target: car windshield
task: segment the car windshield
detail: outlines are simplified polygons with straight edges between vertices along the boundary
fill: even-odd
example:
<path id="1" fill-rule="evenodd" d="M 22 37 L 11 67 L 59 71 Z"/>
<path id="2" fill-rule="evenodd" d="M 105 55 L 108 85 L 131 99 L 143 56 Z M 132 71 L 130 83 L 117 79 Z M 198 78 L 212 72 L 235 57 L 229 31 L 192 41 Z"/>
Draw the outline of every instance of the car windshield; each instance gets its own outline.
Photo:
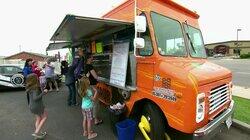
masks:
<path id="1" fill-rule="evenodd" d="M 190 55 L 193 57 L 201 58 L 205 58 L 207 57 L 202 37 L 201 32 L 199 29 L 193 27 L 186 24 L 184 24 L 185 29 L 188 41 L 189 51 L 190 49 Z"/>
<path id="2" fill-rule="evenodd" d="M 151 15 L 155 32 L 156 39 L 158 47 L 158 50 L 161 55 L 168 56 L 178 56 L 182 57 L 187 55 L 185 46 L 183 33 L 182 31 L 181 24 L 177 21 L 175 20 L 159 14 L 152 12 Z"/>

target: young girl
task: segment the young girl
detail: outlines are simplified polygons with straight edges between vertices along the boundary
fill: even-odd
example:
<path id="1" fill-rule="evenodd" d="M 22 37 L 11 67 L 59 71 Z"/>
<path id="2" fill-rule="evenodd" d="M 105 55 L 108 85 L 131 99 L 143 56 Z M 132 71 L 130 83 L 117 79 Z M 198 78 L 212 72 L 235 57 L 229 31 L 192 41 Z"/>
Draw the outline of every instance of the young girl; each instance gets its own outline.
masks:
<path id="1" fill-rule="evenodd" d="M 26 92 L 28 95 L 30 100 L 29 105 L 30 111 L 35 115 L 36 119 L 35 126 L 35 130 L 33 134 L 31 135 L 35 137 L 35 139 L 41 139 L 45 137 L 46 133 L 40 133 L 40 131 L 46 121 L 47 117 L 47 113 L 45 110 L 45 108 L 42 100 L 43 94 L 44 96 L 47 92 L 47 90 L 44 90 L 44 92 L 41 91 L 40 84 L 36 74 L 32 73 L 34 74 L 29 74 L 26 79 Z"/>
<path id="2" fill-rule="evenodd" d="M 96 99 L 97 93 L 96 89 L 93 88 L 92 90 L 90 87 L 90 83 L 88 78 L 86 77 L 82 77 L 80 80 L 79 85 L 80 83 L 80 89 L 79 89 L 81 97 L 82 97 L 82 105 L 83 123 L 83 128 L 84 130 L 83 135 L 88 137 L 88 139 L 91 139 L 96 137 L 97 135 L 98 134 L 92 131 L 92 127 L 93 123 L 92 124 L 93 116 L 93 101 Z M 93 93 L 94 91 L 94 95 Z"/>

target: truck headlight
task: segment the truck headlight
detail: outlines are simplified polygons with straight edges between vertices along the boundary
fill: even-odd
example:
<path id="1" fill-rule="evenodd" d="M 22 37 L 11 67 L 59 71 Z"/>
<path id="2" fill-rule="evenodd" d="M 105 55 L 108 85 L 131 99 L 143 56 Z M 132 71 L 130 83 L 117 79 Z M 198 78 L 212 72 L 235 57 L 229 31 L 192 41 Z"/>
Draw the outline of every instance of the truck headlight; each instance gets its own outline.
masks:
<path id="1" fill-rule="evenodd" d="M 201 122 L 204 118 L 205 114 L 205 93 L 201 93 L 197 95 L 196 106 L 196 123 L 197 123 Z"/>

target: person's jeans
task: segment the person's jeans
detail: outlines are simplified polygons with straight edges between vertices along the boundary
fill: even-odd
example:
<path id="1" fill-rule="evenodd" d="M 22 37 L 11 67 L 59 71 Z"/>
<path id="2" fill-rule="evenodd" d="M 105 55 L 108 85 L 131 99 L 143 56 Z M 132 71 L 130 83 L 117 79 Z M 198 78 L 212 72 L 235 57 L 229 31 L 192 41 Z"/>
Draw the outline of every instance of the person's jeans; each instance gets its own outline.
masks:
<path id="1" fill-rule="evenodd" d="M 71 83 L 73 84 L 67 85 L 69 90 L 68 103 L 68 105 L 75 105 L 76 103 L 76 90 L 75 83 Z"/>

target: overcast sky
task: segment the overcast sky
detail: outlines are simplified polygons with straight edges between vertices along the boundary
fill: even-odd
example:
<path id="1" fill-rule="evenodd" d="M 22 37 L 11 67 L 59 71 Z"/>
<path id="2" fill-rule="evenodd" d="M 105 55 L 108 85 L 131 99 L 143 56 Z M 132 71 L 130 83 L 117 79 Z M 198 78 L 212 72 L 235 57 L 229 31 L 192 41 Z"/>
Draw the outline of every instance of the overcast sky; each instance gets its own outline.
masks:
<path id="1" fill-rule="evenodd" d="M 21 47 L 21 51 L 29 51 L 41 53 L 45 53 L 45 48 L 48 46 L 49 40 L 67 13 L 68 14 L 73 14 L 83 16 L 99 17 L 125 0 L 39 0 L 1 0 L 0 5 L 0 15 L 1 19 L 0 24 L 0 56 L 7 56 L 19 52 Z M 242 28 L 242 30 L 239 34 L 239 40 L 250 40 L 250 19 L 248 14 L 250 13 L 249 4 L 248 0 L 175 0 L 180 3 L 196 11 L 200 14 L 200 25 L 204 37 L 205 43 L 211 43 L 221 41 L 236 40 L 236 32 L 237 28 Z"/>

